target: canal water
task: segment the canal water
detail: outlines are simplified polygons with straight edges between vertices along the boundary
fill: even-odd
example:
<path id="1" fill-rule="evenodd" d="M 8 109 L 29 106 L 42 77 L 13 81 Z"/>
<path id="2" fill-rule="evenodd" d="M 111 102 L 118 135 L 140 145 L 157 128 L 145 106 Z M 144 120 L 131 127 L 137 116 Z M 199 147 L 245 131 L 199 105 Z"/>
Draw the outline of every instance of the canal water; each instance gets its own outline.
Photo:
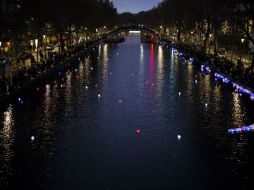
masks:
<path id="1" fill-rule="evenodd" d="M 82 189 L 95 190 L 99 189 L 112 190 L 181 190 L 191 189 L 198 190 L 209 189 L 213 190 L 228 189 L 249 189 L 254 184 L 252 171 L 253 163 L 254 133 L 228 134 L 228 129 L 240 127 L 254 123 L 254 104 L 235 93 L 228 85 L 214 79 L 213 75 L 200 72 L 200 66 L 186 62 L 174 54 L 173 50 L 167 47 L 148 44 L 141 44 L 138 36 L 128 36 L 125 43 L 117 45 L 100 45 L 93 53 L 74 68 L 67 72 L 57 74 L 55 78 L 29 92 L 25 95 L 7 105 L 1 107 L 0 144 L 0 189 Z"/>

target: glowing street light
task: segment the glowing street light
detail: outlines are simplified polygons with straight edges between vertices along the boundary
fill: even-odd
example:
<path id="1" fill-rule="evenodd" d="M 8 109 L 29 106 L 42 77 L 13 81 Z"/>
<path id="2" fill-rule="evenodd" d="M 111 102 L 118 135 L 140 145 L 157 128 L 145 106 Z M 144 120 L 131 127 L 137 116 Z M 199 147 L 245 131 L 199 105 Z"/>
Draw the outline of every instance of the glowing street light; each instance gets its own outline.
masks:
<path id="1" fill-rule="evenodd" d="M 46 60 L 46 56 L 47 54 L 46 53 L 47 49 L 46 51 L 47 45 L 47 39 L 45 34 L 43 35 L 44 43 L 44 55 Z"/>
<path id="2" fill-rule="evenodd" d="M 36 59 L 38 64 L 38 39 L 35 39 L 35 45 L 37 54 L 37 58 Z"/>
<path id="3" fill-rule="evenodd" d="M 242 44 L 241 45 L 241 49 L 240 62 L 242 61 L 243 48 L 243 44 L 245 40 L 244 38 L 241 38 L 241 42 Z"/>
<path id="4" fill-rule="evenodd" d="M 37 50 L 38 47 L 38 39 L 35 39 L 35 46 Z"/>

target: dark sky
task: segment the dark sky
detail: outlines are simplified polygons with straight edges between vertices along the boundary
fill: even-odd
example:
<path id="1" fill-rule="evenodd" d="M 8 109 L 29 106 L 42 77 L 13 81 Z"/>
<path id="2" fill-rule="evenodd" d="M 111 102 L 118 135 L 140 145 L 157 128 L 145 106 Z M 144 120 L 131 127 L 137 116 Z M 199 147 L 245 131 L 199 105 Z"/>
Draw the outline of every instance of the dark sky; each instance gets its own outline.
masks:
<path id="1" fill-rule="evenodd" d="M 162 2 L 162 0 L 112 0 L 115 6 L 118 10 L 119 13 L 125 12 L 129 12 L 136 13 L 144 10 L 148 10 L 152 8 L 157 5 L 158 5 L 159 2 Z"/>

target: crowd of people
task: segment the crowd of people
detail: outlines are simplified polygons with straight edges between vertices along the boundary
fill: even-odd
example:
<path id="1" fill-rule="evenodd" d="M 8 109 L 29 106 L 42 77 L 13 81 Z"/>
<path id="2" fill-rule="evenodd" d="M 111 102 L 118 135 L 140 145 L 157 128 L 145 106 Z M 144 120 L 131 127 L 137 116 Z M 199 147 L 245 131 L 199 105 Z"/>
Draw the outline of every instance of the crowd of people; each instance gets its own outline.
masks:
<path id="1" fill-rule="evenodd" d="M 0 63 L 0 97 L 4 96 L 9 94 L 16 89 L 20 88 L 26 83 L 30 80 L 35 78 L 42 73 L 46 72 L 60 64 L 66 59 L 85 49 L 87 45 L 79 44 L 80 45 L 70 46 L 66 47 L 63 51 L 59 52 L 53 51 L 48 53 L 47 57 L 41 56 L 40 54 L 40 62 L 37 63 L 34 57 L 31 53 L 25 54 L 14 60 L 11 60 L 10 56 L 6 56 L 6 58 L 2 59 Z M 25 66 L 23 62 L 29 60 L 30 65 L 29 67 Z"/>
<path id="2" fill-rule="evenodd" d="M 195 46 L 183 44 L 174 44 L 174 47 L 185 52 L 185 55 L 190 57 L 192 56 L 194 57 L 202 63 L 205 63 L 210 66 L 214 68 L 216 71 L 229 76 L 241 83 L 246 85 L 251 88 L 254 89 L 254 60 L 252 60 L 252 64 L 249 66 L 245 67 L 241 61 L 238 59 L 236 64 L 225 58 L 220 57 L 215 55 L 211 55 L 207 54 L 201 50 L 196 48 Z"/>

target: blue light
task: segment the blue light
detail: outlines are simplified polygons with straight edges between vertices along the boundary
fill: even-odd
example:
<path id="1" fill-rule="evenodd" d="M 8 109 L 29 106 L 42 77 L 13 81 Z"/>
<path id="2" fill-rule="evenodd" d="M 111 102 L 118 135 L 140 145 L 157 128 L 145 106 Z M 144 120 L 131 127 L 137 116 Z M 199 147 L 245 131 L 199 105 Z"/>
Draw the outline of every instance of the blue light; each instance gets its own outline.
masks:
<path id="1" fill-rule="evenodd" d="M 206 73 L 210 73 L 211 71 L 211 70 L 208 66 L 202 65 L 201 66 L 201 71 Z"/>
<path id="2" fill-rule="evenodd" d="M 253 102 L 254 98 L 254 94 L 251 94 L 250 98 Z"/>
<path id="3" fill-rule="evenodd" d="M 234 128 L 228 129 L 228 133 L 233 134 L 242 133 L 254 131 L 254 124 L 249 126 L 244 126 L 240 128 Z"/>

